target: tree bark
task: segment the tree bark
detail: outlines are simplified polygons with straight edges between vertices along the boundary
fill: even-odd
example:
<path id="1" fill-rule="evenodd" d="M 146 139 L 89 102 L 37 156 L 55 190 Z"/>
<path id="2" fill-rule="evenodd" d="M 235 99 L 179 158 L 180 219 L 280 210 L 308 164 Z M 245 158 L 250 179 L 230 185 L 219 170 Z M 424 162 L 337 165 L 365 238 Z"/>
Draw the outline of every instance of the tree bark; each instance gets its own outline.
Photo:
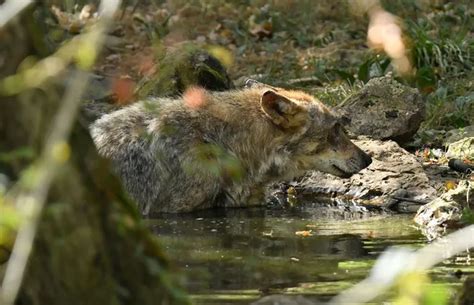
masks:
<path id="1" fill-rule="evenodd" d="M 141 304 L 188 304 L 187 296 L 178 288 L 176 277 L 172 275 L 173 270 L 161 251 L 154 236 L 142 223 L 133 203 L 128 200 L 115 176 L 111 172 L 107 162 L 99 157 L 86 128 L 76 123 L 70 139 L 71 157 L 61 171 L 49 193 L 48 203 L 43 213 L 23 284 L 17 300 L 17 304 Z M 0 96 L 0 152 L 6 153 L 27 147 L 38 155 L 47 137 L 49 125 L 61 100 L 61 86 L 50 84 L 41 89 L 29 90 L 10 97 Z M 24 12 L 20 19 L 3 29 L 0 38 L 0 80 L 17 72 L 18 66 L 29 56 L 45 57 L 44 50 L 36 44 L 45 37 L 38 37 L 37 30 L 46 26 L 33 16 L 44 7 L 37 6 Z M 0 172 L 5 173 L 15 181 L 32 160 L 16 159 L 6 162 L 0 161 Z M 33 20 L 37 23 L 33 32 L 27 24 Z"/>

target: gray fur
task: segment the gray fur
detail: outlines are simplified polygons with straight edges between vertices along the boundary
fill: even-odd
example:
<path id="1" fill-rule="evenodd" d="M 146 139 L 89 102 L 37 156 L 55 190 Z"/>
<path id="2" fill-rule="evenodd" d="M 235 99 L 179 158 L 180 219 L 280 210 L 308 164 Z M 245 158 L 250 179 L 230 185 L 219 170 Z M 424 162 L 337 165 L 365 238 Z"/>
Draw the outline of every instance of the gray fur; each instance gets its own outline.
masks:
<path id="1" fill-rule="evenodd" d="M 307 123 L 299 129 L 290 132 L 277 127 L 260 109 L 260 97 L 264 89 L 246 89 L 226 92 L 206 92 L 206 104 L 198 109 L 189 108 L 182 99 L 152 98 L 104 115 L 91 126 L 91 134 L 100 154 L 111 160 L 126 189 L 137 202 L 143 215 L 148 216 L 161 212 L 185 212 L 219 206 L 233 207 L 263 204 L 264 187 L 269 183 L 300 175 L 309 169 L 320 169 L 334 174 L 333 166 L 325 161 L 328 150 L 325 139 L 333 129 L 336 119 L 318 102 L 305 104 L 308 109 Z M 347 157 L 339 157 L 337 166 L 347 172 L 354 173 L 365 167 L 360 150 L 354 149 Z M 356 147 L 348 140 L 342 139 L 341 152 Z M 315 158 L 310 157 L 313 152 L 302 147 L 317 147 Z M 232 170 L 239 173 L 233 177 Z"/>

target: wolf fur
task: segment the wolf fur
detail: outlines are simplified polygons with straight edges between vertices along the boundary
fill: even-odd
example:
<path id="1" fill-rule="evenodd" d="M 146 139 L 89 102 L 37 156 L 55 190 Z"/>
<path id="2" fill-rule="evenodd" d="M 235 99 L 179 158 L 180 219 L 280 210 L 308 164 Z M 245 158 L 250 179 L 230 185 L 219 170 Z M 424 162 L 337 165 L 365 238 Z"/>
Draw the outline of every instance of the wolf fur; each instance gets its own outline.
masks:
<path id="1" fill-rule="evenodd" d="M 264 188 L 270 183 L 299 176 L 310 170 L 317 170 L 342 177 L 348 177 L 369 165 L 372 159 L 350 141 L 333 113 L 319 101 L 300 91 L 285 90 L 250 81 L 245 89 L 222 92 L 212 92 L 196 88 L 189 94 L 185 93 L 181 98 L 150 98 L 105 115 L 91 125 L 91 134 L 100 154 L 111 160 L 126 189 L 137 202 L 143 215 L 148 216 L 162 212 L 186 212 L 219 206 L 230 207 L 240 207 L 264 204 Z"/>

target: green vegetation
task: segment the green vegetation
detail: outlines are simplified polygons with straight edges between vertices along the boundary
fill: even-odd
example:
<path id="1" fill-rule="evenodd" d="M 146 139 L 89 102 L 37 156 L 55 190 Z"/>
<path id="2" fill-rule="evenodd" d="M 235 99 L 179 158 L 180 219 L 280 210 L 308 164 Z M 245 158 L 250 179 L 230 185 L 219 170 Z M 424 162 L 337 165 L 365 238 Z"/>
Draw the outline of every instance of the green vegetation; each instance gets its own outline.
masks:
<path id="1" fill-rule="evenodd" d="M 60 71 L 72 66 L 118 80 L 111 88 L 116 97 L 106 101 L 122 105 L 147 95 L 177 95 L 196 83 L 227 89 L 242 85 L 247 77 L 278 86 L 304 89 L 330 105 L 337 105 L 373 78 L 396 72 L 388 56 L 367 47 L 368 16 L 354 14 L 351 0 L 320 1 L 308 0 L 212 0 L 124 1 L 113 26 L 106 33 L 104 50 L 99 54 L 87 35 L 75 40 L 78 34 L 87 32 L 96 21 L 95 17 L 77 21 L 83 6 L 95 1 L 77 0 L 51 1 L 38 3 L 32 16 L 5 29 L 0 56 L 0 97 L 2 104 L 0 115 L 0 174 L 12 180 L 24 177 L 26 191 L 39 184 L 36 173 L 28 169 L 41 154 L 57 110 L 64 104 L 63 93 L 70 85 L 64 83 Z M 221 214 L 214 218 L 165 218 L 149 225 L 160 228 L 161 248 L 140 218 L 133 203 L 127 199 L 107 163 L 98 156 L 86 128 L 77 122 L 68 141 L 59 143 L 64 150 L 55 150 L 66 164 L 50 187 L 41 192 L 45 203 L 36 240 L 36 248 L 26 272 L 26 283 L 19 295 L 19 304 L 31 304 L 43 298 L 53 300 L 52 304 L 68 303 L 68 292 L 76 292 L 75 303 L 88 294 L 91 299 L 120 303 L 189 304 L 188 296 L 183 291 L 166 256 L 170 256 L 188 276 L 187 289 L 196 303 L 247 302 L 268 293 L 307 294 L 330 297 L 366 277 L 377 256 L 390 245 L 408 244 L 416 249 L 423 238 L 411 225 L 412 219 L 379 219 L 374 222 L 339 222 L 314 220 L 314 211 L 290 209 L 283 212 L 250 210 L 245 216 Z M 427 114 L 415 146 L 441 146 L 443 141 L 432 141 L 436 134 L 474 124 L 474 13 L 471 0 L 449 1 L 387 0 L 382 2 L 387 10 L 399 17 L 413 70 L 411 75 L 397 77 L 401 82 L 420 89 L 425 98 Z M 391 294 L 395 304 L 447 304 L 450 292 L 461 284 L 451 278 L 455 272 L 473 273 L 471 265 L 459 267 L 458 262 L 447 261 L 430 273 L 432 279 L 424 275 L 408 275 Z M 0 180 L 0 278 L 11 254 L 17 232 L 27 221 L 16 207 L 15 194 L 8 194 L 10 184 Z M 242 178 L 240 161 L 219 147 L 204 145 L 196 148 L 203 163 L 216 175 L 234 179 Z M 219 60 L 222 65 L 211 56 L 194 68 L 203 48 Z M 474 212 L 466 206 L 462 221 L 474 224 Z M 293 234 L 309 226 L 314 233 L 305 237 Z M 60 299 L 55 288 L 67 286 L 68 290 Z M 49 8 L 54 2 L 59 8 L 55 15 Z M 229 70 L 230 79 L 223 73 L 224 67 Z"/>

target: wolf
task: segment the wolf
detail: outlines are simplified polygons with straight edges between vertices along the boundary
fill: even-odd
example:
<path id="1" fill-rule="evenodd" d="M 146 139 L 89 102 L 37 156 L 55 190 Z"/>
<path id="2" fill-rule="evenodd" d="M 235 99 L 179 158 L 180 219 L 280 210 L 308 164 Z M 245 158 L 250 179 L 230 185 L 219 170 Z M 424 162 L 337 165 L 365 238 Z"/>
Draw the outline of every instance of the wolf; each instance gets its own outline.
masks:
<path id="1" fill-rule="evenodd" d="M 137 203 L 143 216 L 148 217 L 161 213 L 178 213 L 218 207 L 244 207 L 264 204 L 265 188 L 268 184 L 304 175 L 307 171 L 315 170 L 346 178 L 363 169 L 371 163 L 371 158 L 351 142 L 335 114 L 318 100 L 303 92 L 274 87 L 248 79 L 244 88 L 221 92 L 213 92 L 200 88 L 191 88 L 178 98 L 149 98 L 104 115 L 92 124 L 90 129 L 93 140 L 100 154 L 110 160 L 128 192 Z"/>

